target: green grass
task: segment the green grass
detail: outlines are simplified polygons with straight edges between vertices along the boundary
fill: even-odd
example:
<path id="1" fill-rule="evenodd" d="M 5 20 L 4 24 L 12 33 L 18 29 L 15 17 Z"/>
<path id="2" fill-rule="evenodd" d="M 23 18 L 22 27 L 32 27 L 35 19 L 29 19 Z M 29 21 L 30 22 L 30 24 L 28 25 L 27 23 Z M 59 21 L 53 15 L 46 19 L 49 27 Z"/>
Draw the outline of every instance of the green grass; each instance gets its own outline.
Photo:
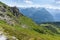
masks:
<path id="1" fill-rule="evenodd" d="M 44 27 L 43 26 L 39 26 L 36 24 L 34 22 L 32 23 L 32 20 L 27 18 L 26 19 L 28 19 L 28 22 L 24 20 L 24 22 L 22 22 L 23 21 L 22 19 L 24 19 L 24 18 L 21 18 L 21 20 L 20 20 L 22 23 L 27 25 L 28 24 L 28 27 L 30 27 L 30 28 L 24 28 L 20 26 L 15 25 L 15 26 L 8 25 L 5 21 L 2 20 L 0 20 L 0 27 L 2 27 L 4 29 L 4 32 L 6 32 L 8 35 L 14 36 L 20 40 L 29 40 L 30 38 L 31 40 L 60 40 L 60 38 L 59 38 L 60 36 L 59 36 L 60 34 L 58 35 L 57 33 L 56 35 L 51 35 L 51 34 L 49 34 L 49 32 L 46 33 L 47 34 L 39 33 L 39 31 L 36 31 L 32 29 L 42 30 L 41 31 L 47 30 L 47 29 L 44 29 Z M 29 21 L 31 21 L 29 24 Z M 24 23 L 25 21 L 26 23 Z M 33 24 L 32 26 L 31 24 Z M 48 31 L 50 31 L 48 30 Z M 22 21 L 21 20 L 22 20 Z M 30 24 L 31 23 L 31 24 Z M 20 24 L 21 25 L 21 24 Z M 46 26 L 46 25 L 45 25 Z M 51 31 L 50 32 L 51 32 Z"/>
<path id="2" fill-rule="evenodd" d="M 24 29 L 25 28 L 17 27 L 17 26 L 14 27 L 9 25 L 3 21 L 0 21 L 0 27 L 2 27 L 4 29 L 4 32 L 9 33 L 9 35 L 16 36 L 20 40 L 24 39 L 25 40 L 26 39 L 27 40 L 31 38 L 35 38 L 36 35 L 38 37 L 36 34 L 39 34 L 34 32 L 34 31 L 28 29 Z M 33 34 L 34 33 L 34 34 Z M 24 39 L 25 38 L 25 39 Z"/>

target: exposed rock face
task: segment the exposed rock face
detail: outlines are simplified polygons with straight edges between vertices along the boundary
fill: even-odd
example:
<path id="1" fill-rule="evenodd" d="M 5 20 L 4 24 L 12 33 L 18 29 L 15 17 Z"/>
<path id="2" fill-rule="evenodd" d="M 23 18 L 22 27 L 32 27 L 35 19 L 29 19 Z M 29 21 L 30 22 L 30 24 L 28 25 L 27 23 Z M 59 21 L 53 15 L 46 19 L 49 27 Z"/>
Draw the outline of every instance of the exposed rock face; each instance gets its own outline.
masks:
<path id="1" fill-rule="evenodd" d="M 7 22 L 8 24 L 13 25 L 14 25 L 15 22 L 13 21 L 16 21 L 14 17 L 18 17 L 17 18 L 21 16 L 24 16 L 18 11 L 20 10 L 16 7 L 10 7 L 6 5 L 5 6 L 2 2 L 0 5 L 0 20 L 3 20 Z M 2 5 L 1 6 L 1 4 L 2 4 Z"/>
<path id="2" fill-rule="evenodd" d="M 5 12 L 6 12 L 5 8 L 0 5 L 0 11 Z"/>
<path id="3" fill-rule="evenodd" d="M 21 16 L 23 14 L 20 13 L 18 8 L 16 7 L 11 7 L 10 10 L 13 14 L 13 15 L 17 17 L 17 16 Z"/>

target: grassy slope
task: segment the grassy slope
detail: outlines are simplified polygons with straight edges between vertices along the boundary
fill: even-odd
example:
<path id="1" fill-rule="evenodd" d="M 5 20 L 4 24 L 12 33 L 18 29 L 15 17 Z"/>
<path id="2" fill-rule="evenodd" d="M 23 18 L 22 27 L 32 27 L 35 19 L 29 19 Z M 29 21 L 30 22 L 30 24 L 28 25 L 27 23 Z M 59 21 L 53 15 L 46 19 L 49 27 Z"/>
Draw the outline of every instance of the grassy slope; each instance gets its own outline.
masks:
<path id="1" fill-rule="evenodd" d="M 29 22 L 25 21 L 26 24 L 28 23 L 30 27 L 30 28 L 23 28 L 18 26 L 11 26 L 9 25 L 5 22 L 4 21 L 0 21 L 0 27 L 2 27 L 6 33 L 9 33 L 9 35 L 16 36 L 19 40 L 29 40 L 30 38 L 31 40 L 60 40 L 60 36 L 58 34 L 52 35 L 51 34 L 47 33 L 46 34 L 40 33 L 38 31 L 33 30 L 33 28 L 38 30 L 42 30 L 42 29 L 39 29 L 40 27 L 35 25 L 34 23 L 31 22 L 30 19 L 29 20 L 27 19 Z M 43 29 L 43 31 L 48 29 Z M 23 24 L 24 22 L 21 21 Z M 24 18 L 22 18 L 23 20 Z M 30 24 L 33 24 L 33 25 Z M 41 27 L 44 28 L 44 27 Z M 4 25 L 6 25 L 4 26 Z M 32 26 L 34 26 L 32 27 Z M 30 23 L 29 23 L 30 22 Z M 30 25 L 31 25 L 31 26 Z"/>
<path id="2" fill-rule="evenodd" d="M 34 23 L 31 19 L 24 16 L 22 16 L 18 17 L 18 18 L 13 15 L 12 12 L 11 12 L 7 9 L 10 9 L 8 6 L 2 3 L 0 3 L 0 5 L 5 5 L 7 10 L 6 14 L 8 14 L 11 18 L 15 19 L 13 20 L 15 23 L 15 25 L 12 25 L 12 26 L 6 23 L 6 21 L 0 20 L 0 28 L 3 28 L 5 30 L 3 31 L 7 33 L 7 35 L 9 35 L 14 36 L 18 38 L 20 40 L 60 40 L 60 36 L 59 32 L 60 30 L 56 30 L 60 28 L 55 28 L 56 25 L 48 24 L 44 24 L 38 25 Z M 16 21 L 15 22 L 15 20 L 16 20 Z M 53 30 L 52 31 L 52 29 L 53 29 Z M 53 33 L 53 31 L 54 31 L 54 32 Z"/>

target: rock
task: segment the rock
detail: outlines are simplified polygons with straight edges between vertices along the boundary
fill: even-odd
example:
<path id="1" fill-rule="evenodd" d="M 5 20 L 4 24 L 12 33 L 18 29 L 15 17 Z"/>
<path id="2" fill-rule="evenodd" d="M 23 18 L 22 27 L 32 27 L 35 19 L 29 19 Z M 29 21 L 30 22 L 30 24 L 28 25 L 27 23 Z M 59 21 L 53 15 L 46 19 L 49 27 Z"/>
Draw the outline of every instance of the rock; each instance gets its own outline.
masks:
<path id="1" fill-rule="evenodd" d="M 0 35 L 0 40 L 7 40 L 6 36 L 4 35 Z"/>
<path id="2" fill-rule="evenodd" d="M 22 16 L 22 14 L 20 13 L 18 8 L 16 7 L 11 7 L 10 10 L 13 14 L 14 16 L 19 17 L 17 16 Z"/>
<path id="3" fill-rule="evenodd" d="M 5 12 L 6 12 L 6 9 L 2 6 L 0 4 L 0 11 Z"/>

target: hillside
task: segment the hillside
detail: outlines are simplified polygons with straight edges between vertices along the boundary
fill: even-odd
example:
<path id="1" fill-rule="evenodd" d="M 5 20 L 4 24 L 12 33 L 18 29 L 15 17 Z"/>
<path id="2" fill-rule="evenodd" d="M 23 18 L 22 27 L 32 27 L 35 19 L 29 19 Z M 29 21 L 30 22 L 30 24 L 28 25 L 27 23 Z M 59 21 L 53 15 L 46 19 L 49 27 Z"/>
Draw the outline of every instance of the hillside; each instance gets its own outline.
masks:
<path id="1" fill-rule="evenodd" d="M 33 21 L 33 20 L 25 16 L 21 13 L 20 13 L 18 8 L 16 7 L 10 7 L 1 2 L 0 3 L 0 40 L 60 40 L 60 27 L 59 29 L 57 25 L 56 27 L 57 24 L 54 25 L 54 22 L 53 24 L 49 23 L 51 24 L 45 23 L 47 24 L 41 24 L 39 25 L 34 22 Z M 59 24 L 59 26 L 60 26 L 60 25 Z"/>

